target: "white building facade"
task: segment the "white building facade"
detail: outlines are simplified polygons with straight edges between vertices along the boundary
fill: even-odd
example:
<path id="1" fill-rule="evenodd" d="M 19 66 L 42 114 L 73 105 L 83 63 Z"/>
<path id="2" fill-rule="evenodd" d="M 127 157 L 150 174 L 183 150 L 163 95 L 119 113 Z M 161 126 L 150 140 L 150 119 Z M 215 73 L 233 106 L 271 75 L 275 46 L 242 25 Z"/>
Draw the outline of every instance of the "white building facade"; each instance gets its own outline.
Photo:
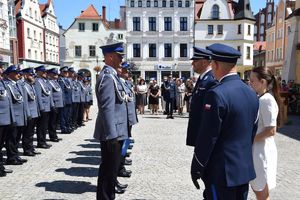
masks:
<path id="1" fill-rule="evenodd" d="M 0 62 L 4 65 L 8 66 L 11 62 L 10 63 L 11 58 L 10 47 L 9 25 L 8 8 L 8 4 L 7 0 L 0 0 Z"/>
<path id="2" fill-rule="evenodd" d="M 44 56 L 45 55 L 44 48 L 44 28 L 43 19 L 42 19 L 38 0 L 18 0 L 16 7 L 18 40 L 19 52 L 19 62 L 23 65 L 22 68 L 32 67 L 36 67 L 40 65 L 44 64 L 45 61 Z"/>
<path id="3" fill-rule="evenodd" d="M 118 29 L 118 25 L 113 26 L 117 28 L 111 28 L 113 23 L 106 21 L 106 9 L 104 6 L 102 9 L 102 16 L 100 16 L 92 4 L 89 8 L 82 12 L 80 16 L 76 18 L 71 26 L 66 30 L 64 34 L 65 40 L 65 55 L 64 66 L 72 66 L 76 70 L 81 70 L 86 71 L 88 76 L 91 76 L 94 82 L 96 76 L 94 76 L 96 72 L 94 69 L 97 66 L 101 68 L 104 66 L 104 60 L 100 46 L 104 45 L 108 43 L 117 42 L 125 42 L 126 35 L 126 29 Z M 116 22 L 120 22 L 117 19 Z"/>
<path id="4" fill-rule="evenodd" d="M 59 49 L 60 44 L 59 39 L 59 28 L 56 17 L 52 0 L 48 0 L 47 4 L 44 4 L 40 5 L 42 17 L 44 25 L 44 38 L 45 44 L 44 42 L 45 52 L 45 63 L 49 68 L 52 67 L 58 67 L 60 62 L 59 55 L 60 47 Z"/>
<path id="5" fill-rule="evenodd" d="M 240 0 L 239 3 L 231 2 L 224 0 L 208 0 L 204 2 L 202 1 L 196 1 L 195 32 L 195 46 L 203 48 L 210 45 L 214 43 L 222 43 L 230 46 L 240 51 L 242 55 L 237 64 L 239 73 L 244 77 L 245 73 L 253 67 L 253 54 L 254 32 L 254 27 L 255 19 L 252 14 L 249 1 Z"/>
<path id="6" fill-rule="evenodd" d="M 148 81 L 152 78 L 156 79 L 160 83 L 162 78 L 171 74 L 175 77 L 183 77 L 188 78 L 192 76 L 191 65 L 190 58 L 193 52 L 194 36 L 194 0 L 177 1 L 169 0 L 149 0 L 145 1 L 137 0 L 126 0 L 126 16 L 127 36 L 126 41 L 127 57 L 127 61 L 136 65 L 134 76 L 140 76 Z"/>

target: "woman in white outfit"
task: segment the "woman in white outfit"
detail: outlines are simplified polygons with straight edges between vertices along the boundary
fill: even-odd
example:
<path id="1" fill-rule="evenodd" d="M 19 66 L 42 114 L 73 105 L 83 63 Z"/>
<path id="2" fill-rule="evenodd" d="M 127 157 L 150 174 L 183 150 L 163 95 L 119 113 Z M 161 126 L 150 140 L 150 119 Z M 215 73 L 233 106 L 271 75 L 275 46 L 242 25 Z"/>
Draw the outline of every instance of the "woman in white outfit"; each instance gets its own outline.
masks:
<path id="1" fill-rule="evenodd" d="M 274 138 L 276 131 L 277 123 L 277 119 L 279 111 L 279 107 L 277 106 L 281 103 L 279 92 L 279 86 L 276 78 L 270 70 L 264 67 L 259 67 L 253 69 L 250 76 L 250 82 L 251 86 L 256 92 L 259 96 L 259 112 L 258 127 L 256 135 L 254 139 L 253 148 L 253 159 L 256 175 L 256 179 L 250 182 L 252 188 L 255 193 L 258 200 L 266 200 L 270 199 L 269 194 L 269 190 L 275 188 L 276 184 L 277 162 L 277 150 Z"/>

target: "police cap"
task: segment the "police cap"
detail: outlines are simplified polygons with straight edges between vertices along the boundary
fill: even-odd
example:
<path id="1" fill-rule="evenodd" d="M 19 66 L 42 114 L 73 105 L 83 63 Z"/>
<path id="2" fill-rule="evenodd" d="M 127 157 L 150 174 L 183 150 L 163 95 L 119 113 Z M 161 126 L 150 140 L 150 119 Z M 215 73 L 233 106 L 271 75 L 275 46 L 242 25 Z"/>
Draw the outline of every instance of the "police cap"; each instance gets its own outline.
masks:
<path id="1" fill-rule="evenodd" d="M 44 65 L 41 65 L 39 66 L 35 68 L 34 68 L 37 73 L 39 71 L 46 72 L 46 69 Z"/>
<path id="2" fill-rule="evenodd" d="M 10 73 L 15 72 L 19 73 L 19 70 L 17 66 L 16 65 L 12 65 L 8 67 L 4 72 L 5 74 L 9 74 Z"/>
<path id="3" fill-rule="evenodd" d="M 229 46 L 222 44 L 218 43 L 214 43 L 206 48 L 212 52 L 212 60 L 229 63 L 237 63 L 237 60 L 241 57 L 241 53 L 237 50 Z"/>
<path id="4" fill-rule="evenodd" d="M 194 49 L 194 53 L 192 58 L 190 59 L 192 60 L 196 60 L 203 59 L 210 60 L 211 58 L 211 54 L 212 52 L 206 49 L 201 48 L 197 47 L 194 46 L 193 49 Z"/>
<path id="5" fill-rule="evenodd" d="M 123 42 L 119 42 L 119 43 L 108 44 L 100 47 L 102 49 L 102 53 L 104 54 L 109 53 L 113 53 L 113 52 L 117 53 L 121 55 L 122 55 L 126 54 L 124 53 Z"/>

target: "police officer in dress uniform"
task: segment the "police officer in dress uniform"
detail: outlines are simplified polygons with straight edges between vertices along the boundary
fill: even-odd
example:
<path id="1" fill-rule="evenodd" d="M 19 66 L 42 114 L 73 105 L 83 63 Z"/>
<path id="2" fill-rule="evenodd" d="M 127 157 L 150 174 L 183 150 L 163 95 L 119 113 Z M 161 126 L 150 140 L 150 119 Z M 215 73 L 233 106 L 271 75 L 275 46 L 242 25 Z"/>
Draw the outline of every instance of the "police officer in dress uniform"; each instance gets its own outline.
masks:
<path id="1" fill-rule="evenodd" d="M 84 78 L 84 73 L 82 72 L 78 72 L 78 78 L 77 82 L 79 86 L 80 96 L 80 101 L 79 105 L 78 114 L 77 122 L 78 126 L 84 126 L 83 121 L 84 103 L 85 105 L 86 100 L 86 96 L 87 92 L 86 88 L 83 82 Z"/>
<path id="2" fill-rule="evenodd" d="M 163 83 L 164 89 L 164 95 L 163 97 L 166 103 L 166 107 L 167 119 L 174 119 L 173 116 L 173 112 L 175 103 L 176 93 L 176 85 L 174 81 L 172 79 L 172 75 L 169 75 L 168 80 Z"/>
<path id="3" fill-rule="evenodd" d="M 212 73 L 210 60 L 211 56 L 211 52 L 205 49 L 194 47 L 194 54 L 191 59 L 192 61 L 193 71 L 200 75 L 198 79 L 194 88 L 191 100 L 188 125 L 187 134 L 186 144 L 190 146 L 194 146 L 197 138 L 197 134 L 199 129 L 199 125 L 201 121 L 201 117 L 203 112 L 203 103 L 206 91 L 210 88 L 218 83 L 215 79 Z"/>
<path id="4" fill-rule="evenodd" d="M 95 127 L 94 138 L 100 140 L 101 146 L 101 164 L 99 170 L 97 192 L 97 200 L 115 199 L 115 193 L 124 193 L 124 190 L 115 189 L 120 162 L 121 146 L 119 142 L 128 138 L 128 120 L 125 91 L 122 83 L 116 72 L 120 70 L 120 66 L 124 54 L 123 43 L 116 43 L 107 45 L 101 47 L 105 60 L 105 65 L 102 70 L 97 81 L 95 90 L 96 92 L 98 104 L 98 114 Z"/>
<path id="5" fill-rule="evenodd" d="M 70 119 L 71 117 L 71 129 L 77 129 L 78 125 L 77 120 L 78 122 L 78 116 L 80 100 L 80 91 L 79 84 L 77 79 L 77 75 L 73 67 L 69 67 L 68 72 L 69 79 L 72 89 L 72 101 L 71 114 Z"/>
<path id="6" fill-rule="evenodd" d="M 20 84 L 18 84 L 19 77 L 18 73 L 19 73 L 17 66 L 13 65 L 12 65 L 5 70 L 6 78 L 4 81 L 5 84 L 10 91 L 12 98 L 12 107 L 14 111 L 15 125 L 12 129 L 11 132 L 7 133 L 6 143 L 7 155 L 7 159 L 6 163 L 10 165 L 21 165 L 25 162 L 27 162 L 27 160 L 19 157 L 18 146 L 18 138 L 20 138 L 17 133 L 21 133 L 21 129 L 23 129 L 26 125 L 28 116 L 30 119 L 30 114 L 29 112 L 27 103 L 23 96 L 24 96 L 24 94 L 22 88 Z"/>
<path id="7" fill-rule="evenodd" d="M 12 173 L 13 171 L 4 167 L 3 156 L 2 150 L 8 133 L 9 135 L 13 130 L 13 124 L 15 124 L 15 118 L 14 111 L 12 107 L 12 99 L 10 91 L 5 84 L 2 78 L 2 68 L 0 68 L 0 177 L 6 176 L 7 173 Z"/>
<path id="8" fill-rule="evenodd" d="M 195 146 L 194 155 L 191 167 L 191 176 L 194 184 L 199 190 L 199 186 L 197 179 L 201 178 L 205 183 L 207 199 L 234 200 L 247 200 L 249 181 L 255 178 L 255 174 L 252 155 L 252 144 L 257 129 L 258 99 L 254 91 L 241 81 L 237 73 L 236 62 L 241 55 L 240 52 L 231 47 L 221 44 L 213 44 L 206 48 L 212 52 L 212 68 L 214 76 L 220 83 L 207 91 L 204 101 L 204 109 L 198 136 Z"/>
<path id="9" fill-rule="evenodd" d="M 58 80 L 59 83 L 63 92 L 63 96 L 64 106 L 61 111 L 60 122 L 61 129 L 61 133 L 66 134 L 72 133 L 70 119 L 70 115 L 72 107 L 72 86 L 68 78 L 68 68 L 69 67 L 65 66 L 61 68 L 60 69 L 60 73 L 61 77 Z"/>
<path id="10" fill-rule="evenodd" d="M 36 73 L 37 77 L 35 81 L 34 86 L 36 93 L 38 104 L 40 111 L 40 116 L 37 121 L 36 127 L 37 139 L 37 148 L 42 148 L 47 149 L 51 147 L 51 145 L 46 143 L 46 134 L 48 130 L 49 113 L 54 106 L 52 95 L 52 89 L 49 85 L 47 78 L 47 73 L 46 69 L 44 65 L 35 68 Z"/>
<path id="11" fill-rule="evenodd" d="M 35 74 L 32 68 L 27 68 L 22 70 L 22 71 L 24 78 L 24 83 L 22 88 L 24 93 L 24 100 L 28 102 L 28 106 L 30 113 L 31 118 L 27 120 L 27 126 L 24 128 L 23 133 L 22 141 L 23 155 L 28 156 L 35 156 L 36 154 L 40 154 L 39 152 L 35 151 L 33 144 L 34 138 L 34 128 L 37 120 L 40 115 L 38 105 L 36 94 L 36 92 L 33 85 L 35 81 L 35 77 L 34 79 Z"/>
<path id="12" fill-rule="evenodd" d="M 50 141 L 55 142 L 59 142 L 60 138 L 58 138 L 56 130 L 57 122 L 60 116 L 61 109 L 63 108 L 63 93 L 61 88 L 57 80 L 58 80 L 58 70 L 55 68 L 53 68 L 49 70 L 48 69 L 47 73 L 49 81 L 48 82 L 50 86 L 52 93 L 53 100 L 54 104 L 54 106 L 51 110 L 50 114 L 49 115 L 48 129 Z"/>

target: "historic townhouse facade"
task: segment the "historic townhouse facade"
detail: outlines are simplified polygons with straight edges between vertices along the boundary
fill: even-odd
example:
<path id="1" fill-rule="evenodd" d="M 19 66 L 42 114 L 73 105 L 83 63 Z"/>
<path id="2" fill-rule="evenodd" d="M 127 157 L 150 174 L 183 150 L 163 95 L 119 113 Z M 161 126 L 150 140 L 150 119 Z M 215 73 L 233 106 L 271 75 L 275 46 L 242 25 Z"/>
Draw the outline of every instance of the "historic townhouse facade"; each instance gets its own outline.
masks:
<path id="1" fill-rule="evenodd" d="M 9 29 L 9 25 L 8 8 L 8 4 L 7 0 L 1 0 L 0 3 L 0 61 L 2 65 L 9 65 L 11 61 L 10 44 Z"/>
<path id="2" fill-rule="evenodd" d="M 266 30 L 266 66 L 275 71 L 277 76 L 282 76 L 282 70 L 286 65 L 287 45 L 288 42 L 287 37 L 287 32 L 288 34 L 286 23 L 286 18 L 292 13 L 295 8 L 295 0 L 280 0 L 276 7 L 276 11 L 273 22 L 272 26 Z"/>
<path id="3" fill-rule="evenodd" d="M 255 16 L 256 22 L 254 28 L 254 41 L 259 41 L 261 42 L 266 41 L 266 30 L 270 27 L 272 26 L 273 20 L 275 13 L 274 7 L 275 8 L 274 0 L 266 0 L 266 4 L 265 8 L 260 9 L 258 13 Z"/>
<path id="4" fill-rule="evenodd" d="M 121 28 L 123 22 L 118 19 L 112 22 L 107 21 L 106 16 L 106 8 L 104 5 L 102 8 L 102 16 L 98 14 L 97 10 L 95 9 L 93 5 L 91 5 L 77 17 L 68 29 L 64 32 L 65 42 L 65 55 L 66 57 L 64 61 L 65 65 L 74 67 L 77 70 L 82 70 L 86 72 L 88 76 L 92 75 L 97 72 L 93 70 L 97 67 L 102 68 L 104 65 L 103 56 L 100 48 L 99 47 L 108 43 L 117 42 L 125 42 L 126 36 L 126 30 Z M 96 76 L 92 76 L 93 81 Z"/>
<path id="5" fill-rule="evenodd" d="M 143 77 L 147 82 L 152 78 L 157 79 L 159 83 L 163 77 L 171 74 L 175 77 L 183 77 L 188 78 L 192 76 L 190 57 L 191 58 L 194 41 L 194 0 L 172 1 L 174 0 L 149 0 L 145 1 L 137 0 L 127 0 L 126 4 L 127 48 L 127 60 L 131 63 L 135 63 L 135 68 L 134 75 Z"/>
<path id="6" fill-rule="evenodd" d="M 229 1 L 221 0 L 208 0 L 204 1 L 200 0 L 196 0 L 195 15 L 195 45 L 204 48 L 210 44 L 219 42 L 233 47 L 239 50 L 242 55 L 237 64 L 238 70 L 242 78 L 249 76 L 249 70 L 251 70 L 253 66 L 253 54 L 254 32 L 254 27 L 255 19 L 252 13 L 249 0 L 240 0 L 237 4 L 235 1 L 227 0 Z"/>
<path id="7" fill-rule="evenodd" d="M 60 59 L 59 58 L 60 47 L 59 36 L 59 27 L 57 21 L 57 20 L 54 9 L 52 0 L 47 0 L 49 1 L 45 4 L 40 4 L 40 10 L 44 25 L 44 38 L 45 60 L 45 64 L 49 67 L 54 67 L 59 66 Z"/>
<path id="8" fill-rule="evenodd" d="M 28 67 L 36 67 L 42 64 L 44 64 L 45 60 L 44 55 L 45 55 L 44 46 L 44 36 L 43 38 L 44 30 L 44 26 L 40 11 L 39 3 L 38 0 L 17 0 L 16 6 L 17 26 L 18 45 L 19 51 L 19 61 L 23 68 Z"/>

